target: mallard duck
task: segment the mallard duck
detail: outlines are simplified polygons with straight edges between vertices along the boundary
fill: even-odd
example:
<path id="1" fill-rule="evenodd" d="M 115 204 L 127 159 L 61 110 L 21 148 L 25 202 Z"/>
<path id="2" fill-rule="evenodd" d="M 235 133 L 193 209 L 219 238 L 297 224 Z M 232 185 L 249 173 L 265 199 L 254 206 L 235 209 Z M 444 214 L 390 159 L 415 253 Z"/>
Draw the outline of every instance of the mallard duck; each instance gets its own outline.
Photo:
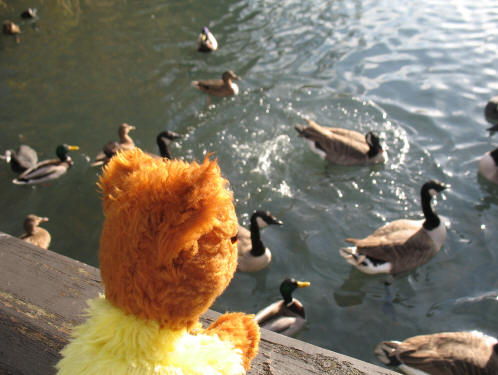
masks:
<path id="1" fill-rule="evenodd" d="M 6 150 L 3 156 L 0 156 L 0 158 L 5 159 L 10 165 L 12 170 L 16 173 L 21 173 L 30 168 L 34 166 L 38 163 L 38 158 L 37 153 L 34 149 L 27 145 L 21 145 L 15 150 Z"/>
<path id="2" fill-rule="evenodd" d="M 119 139 L 120 139 L 116 150 L 116 145 L 112 141 L 107 143 L 106 144 L 101 152 L 97 154 L 91 166 L 100 166 L 105 164 L 110 158 L 105 154 L 113 154 L 120 150 L 126 150 L 133 149 L 135 146 L 133 139 L 127 134 L 136 127 L 125 123 L 121 123 L 118 129 Z M 104 149 L 107 147 L 107 150 Z"/>
<path id="3" fill-rule="evenodd" d="M 209 52 L 217 50 L 218 46 L 218 42 L 214 36 L 207 27 L 203 27 L 200 34 L 199 34 L 197 42 L 197 51 L 202 52 Z"/>
<path id="4" fill-rule="evenodd" d="M 19 237 L 25 241 L 45 249 L 48 249 L 51 239 L 51 235 L 46 229 L 39 227 L 39 224 L 48 221 L 48 218 L 44 217 L 39 217 L 33 214 L 31 214 L 26 217 L 24 221 L 24 225 L 25 233 Z"/>
<path id="5" fill-rule="evenodd" d="M 495 96 L 489 100 L 484 110 L 485 117 L 488 122 L 493 125 L 493 126 L 487 129 L 489 131 L 497 131 L 498 129 L 498 96 Z"/>
<path id="6" fill-rule="evenodd" d="M 317 153 L 321 158 L 331 163 L 343 165 L 351 165 L 381 163 L 385 161 L 385 154 L 380 144 L 380 139 L 375 133 L 370 131 L 365 135 L 353 130 L 321 126 L 312 120 L 307 120 L 308 125 L 296 125 L 295 128 L 300 136 L 304 137 L 308 142 L 313 152 Z"/>
<path id="7" fill-rule="evenodd" d="M 351 264 L 362 272 L 370 274 L 378 274 L 382 273 L 395 275 L 402 272 L 408 271 L 427 262 L 441 249 L 446 237 L 446 228 L 432 208 L 430 199 L 447 187 L 437 181 L 432 180 L 425 183 L 421 189 L 421 204 L 425 220 L 411 220 L 403 219 L 394 221 L 383 226 L 364 239 L 349 238 L 345 240 L 356 246 L 340 249 L 340 254 Z"/>
<path id="8" fill-rule="evenodd" d="M 15 35 L 20 33 L 20 31 L 21 31 L 19 26 L 13 22 L 9 20 L 7 20 L 3 22 L 3 33 L 9 35 Z"/>
<path id="9" fill-rule="evenodd" d="M 284 225 L 281 221 L 276 219 L 269 211 L 255 211 L 251 217 L 249 230 L 239 225 L 237 237 L 238 241 L 237 245 L 238 249 L 238 260 L 237 271 L 244 272 L 256 272 L 266 267 L 271 261 L 271 253 L 269 249 L 265 247 L 261 239 L 260 232 L 261 229 L 269 225 Z"/>
<path id="10" fill-rule="evenodd" d="M 68 154 L 69 151 L 78 150 L 79 146 L 73 146 L 64 144 L 58 146 L 56 150 L 57 159 L 46 160 L 38 163 L 25 171 L 12 181 L 15 184 L 36 184 L 55 179 L 66 173 L 69 168 L 74 164 L 71 158 Z"/>
<path id="11" fill-rule="evenodd" d="M 268 306 L 257 313 L 255 317 L 256 322 L 263 328 L 289 336 L 296 334 L 299 330 L 303 328 L 306 323 L 304 307 L 298 300 L 292 297 L 292 293 L 295 289 L 310 286 L 310 282 L 297 281 L 294 279 L 284 279 L 280 285 L 280 292 L 283 299 L 276 302 Z"/>
<path id="12" fill-rule="evenodd" d="M 498 374 L 498 340 L 477 331 L 469 332 L 449 332 L 415 336 L 407 339 L 402 342 L 396 341 L 383 341 L 376 346 L 374 353 L 382 363 L 392 366 L 396 366 L 407 375 L 491 375 Z"/>
<path id="13" fill-rule="evenodd" d="M 479 171 L 481 175 L 493 183 L 498 184 L 498 148 L 494 149 L 494 150 L 487 153 L 482 156 L 479 162 Z"/>
<path id="14" fill-rule="evenodd" d="M 169 147 L 168 147 L 171 141 L 175 140 L 181 137 L 179 134 L 168 130 L 162 132 L 158 134 L 156 138 L 156 142 L 158 146 L 160 152 L 160 156 L 164 158 L 171 159 L 170 150 L 169 152 Z"/>
<path id="15" fill-rule="evenodd" d="M 241 79 L 230 70 L 226 71 L 222 74 L 222 79 L 217 79 L 198 81 L 192 81 L 192 85 L 196 88 L 208 94 L 207 99 L 208 104 L 209 102 L 209 97 L 212 96 L 226 97 L 227 96 L 237 95 L 239 93 L 239 89 L 237 85 L 231 81 L 235 80 L 239 80 Z"/>

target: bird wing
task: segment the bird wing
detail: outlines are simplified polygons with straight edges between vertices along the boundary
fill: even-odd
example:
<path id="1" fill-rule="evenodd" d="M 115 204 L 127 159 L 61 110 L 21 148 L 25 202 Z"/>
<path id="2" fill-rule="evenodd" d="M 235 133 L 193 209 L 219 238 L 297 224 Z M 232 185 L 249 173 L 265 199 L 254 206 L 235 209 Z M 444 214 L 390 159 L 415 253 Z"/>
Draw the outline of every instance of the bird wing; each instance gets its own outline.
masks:
<path id="1" fill-rule="evenodd" d="M 251 235 L 250 231 L 245 228 L 241 226 L 239 226 L 237 235 L 238 239 L 237 247 L 238 249 L 238 254 L 241 255 L 246 253 L 250 251 L 252 247 Z"/>
<path id="2" fill-rule="evenodd" d="M 29 175 L 33 173 L 37 173 L 38 170 L 44 168 L 48 166 L 57 165 L 61 163 L 61 159 L 47 159 L 49 160 L 45 160 L 26 170 L 22 173 L 19 175 L 18 179 L 24 179 Z"/>
<path id="3" fill-rule="evenodd" d="M 284 306 L 284 302 L 285 301 L 282 300 L 275 302 L 264 308 L 257 313 L 255 317 L 256 322 L 261 326 L 263 325 L 271 319 L 272 319 L 281 314 Z"/>
<path id="4" fill-rule="evenodd" d="M 19 176 L 17 180 L 22 181 L 38 181 L 46 179 L 50 176 L 50 179 L 54 179 L 60 176 L 66 172 L 68 165 L 66 164 L 62 164 L 59 159 L 57 164 L 46 164 L 39 167 L 28 170 L 22 175 L 24 176 Z"/>
<path id="5" fill-rule="evenodd" d="M 422 221 L 408 220 L 397 220 L 378 229 L 366 238 L 360 239 L 349 238 L 344 241 L 355 244 L 359 253 L 377 259 L 398 264 L 397 259 L 403 259 L 403 263 L 409 268 L 414 264 L 422 264 L 434 255 L 432 241 L 422 226 Z M 398 269 L 394 272 L 401 272 L 402 270 Z"/>

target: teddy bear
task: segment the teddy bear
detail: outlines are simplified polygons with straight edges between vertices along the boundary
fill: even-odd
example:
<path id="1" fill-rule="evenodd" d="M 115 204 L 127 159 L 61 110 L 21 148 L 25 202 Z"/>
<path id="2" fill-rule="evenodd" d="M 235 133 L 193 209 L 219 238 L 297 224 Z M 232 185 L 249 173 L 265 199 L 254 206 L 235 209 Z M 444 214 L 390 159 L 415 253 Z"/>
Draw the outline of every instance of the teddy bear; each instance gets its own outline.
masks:
<path id="1" fill-rule="evenodd" d="M 58 375 L 82 375 L 245 374 L 258 351 L 260 336 L 259 328 L 252 315 L 241 313 L 225 313 L 204 330 L 198 320 L 230 283 L 237 266 L 237 233 L 238 223 L 228 182 L 221 174 L 217 161 L 207 156 L 202 163 L 154 158 L 136 147 L 132 150 L 118 152 L 104 168 L 98 184 L 103 196 L 103 210 L 105 218 L 100 240 L 99 258 L 104 294 L 88 301 L 85 322 L 73 329 L 71 340 L 61 352 L 62 357 L 56 365 Z"/>

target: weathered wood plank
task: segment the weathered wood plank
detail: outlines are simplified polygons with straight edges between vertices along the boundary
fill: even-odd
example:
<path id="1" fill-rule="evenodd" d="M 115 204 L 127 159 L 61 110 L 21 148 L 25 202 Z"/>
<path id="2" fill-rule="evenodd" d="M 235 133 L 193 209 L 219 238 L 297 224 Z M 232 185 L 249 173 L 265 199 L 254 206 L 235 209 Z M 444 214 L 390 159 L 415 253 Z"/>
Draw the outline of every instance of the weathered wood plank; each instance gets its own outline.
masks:
<path id="1" fill-rule="evenodd" d="M 98 269 L 56 253 L 38 248 L 23 241 L 0 232 L 0 373 L 15 375 L 22 374 L 39 375 L 55 374 L 54 367 L 59 358 L 59 352 L 68 341 L 71 327 L 83 321 L 82 313 L 88 300 L 103 292 Z M 355 359 L 268 331 L 263 330 L 260 350 L 249 373 L 253 375 L 308 374 L 357 375 L 361 374 L 386 375 L 396 373 Z M 203 323 L 207 324 L 215 319 L 219 314 L 210 310 L 202 318 Z"/>

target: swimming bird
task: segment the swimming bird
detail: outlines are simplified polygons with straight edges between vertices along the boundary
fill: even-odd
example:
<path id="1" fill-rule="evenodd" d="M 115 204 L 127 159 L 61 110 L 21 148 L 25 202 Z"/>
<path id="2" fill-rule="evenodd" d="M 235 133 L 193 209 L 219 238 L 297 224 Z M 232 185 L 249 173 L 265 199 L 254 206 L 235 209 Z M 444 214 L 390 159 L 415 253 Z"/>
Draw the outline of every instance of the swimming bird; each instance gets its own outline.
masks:
<path id="1" fill-rule="evenodd" d="M 108 153 L 113 150 L 114 153 L 120 150 L 129 150 L 134 148 L 135 144 L 133 140 L 128 133 L 136 127 L 123 122 L 118 128 L 119 142 L 117 149 L 111 149 L 110 146 L 113 145 L 112 142 L 108 142 L 104 147 L 108 146 Z M 106 152 L 104 149 L 98 153 L 93 162 L 90 166 L 100 166 L 106 163 L 110 158 L 106 156 Z"/>
<path id="2" fill-rule="evenodd" d="M 222 74 L 222 79 L 217 79 L 197 81 L 192 81 L 192 85 L 196 88 L 205 93 L 208 94 L 207 99 L 208 105 L 210 96 L 216 96 L 223 97 L 236 95 L 239 93 L 239 89 L 237 85 L 231 81 L 236 80 L 241 80 L 238 76 L 230 70 L 226 71 Z"/>
<path id="3" fill-rule="evenodd" d="M 197 42 L 197 51 L 202 52 L 209 52 L 217 50 L 218 46 L 218 42 L 214 36 L 207 27 L 203 27 L 200 34 L 199 34 Z"/>
<path id="4" fill-rule="evenodd" d="M 156 142 L 158 146 L 160 152 L 160 156 L 164 158 L 171 159 L 171 155 L 168 147 L 171 142 L 172 141 L 177 139 L 181 137 L 179 134 L 168 130 L 162 132 L 158 134 L 156 138 Z"/>
<path id="5" fill-rule="evenodd" d="M 349 238 L 345 240 L 356 246 L 340 249 L 340 253 L 348 262 L 361 271 L 368 274 L 378 274 L 382 273 L 395 275 L 412 269 L 425 263 L 435 255 L 441 248 L 446 238 L 446 228 L 431 206 L 431 198 L 447 187 L 434 179 L 425 183 L 421 189 L 421 204 L 425 220 L 412 220 L 404 219 L 396 220 L 383 226 L 364 239 Z"/>
<path id="6" fill-rule="evenodd" d="M 280 292 L 283 299 L 275 302 L 258 312 L 255 317 L 256 322 L 263 328 L 289 336 L 296 334 L 301 329 L 305 326 L 306 322 L 304 307 L 300 301 L 292 297 L 292 293 L 295 289 L 310 286 L 310 282 L 297 281 L 294 279 L 284 279 L 280 285 Z"/>
<path id="7" fill-rule="evenodd" d="M 321 158 L 331 163 L 343 165 L 352 165 L 381 163 L 385 161 L 385 154 L 380 144 L 380 139 L 375 133 L 371 131 L 364 135 L 356 131 L 347 129 L 321 126 L 312 120 L 307 119 L 308 125 L 296 125 L 295 128 L 300 136 L 304 137 L 308 142 L 313 152 L 317 153 Z"/>
<path id="8" fill-rule="evenodd" d="M 30 168 L 34 166 L 38 163 L 38 157 L 37 153 L 34 149 L 27 145 L 21 145 L 15 150 L 6 150 L 3 156 L 0 154 L 0 158 L 5 159 L 10 165 L 12 170 L 16 173 L 21 173 Z"/>
<path id="9" fill-rule="evenodd" d="M 465 332 L 447 332 L 416 336 L 407 339 L 402 342 L 396 341 L 383 341 L 376 346 L 374 353 L 382 363 L 392 366 L 396 366 L 407 375 L 493 375 L 498 374 L 498 340 L 477 331 Z"/>
<path id="10" fill-rule="evenodd" d="M 498 96 L 495 96 L 490 99 L 485 107 L 484 111 L 485 117 L 488 122 L 493 125 L 493 126 L 487 129 L 489 131 L 497 131 L 498 129 Z"/>
<path id="11" fill-rule="evenodd" d="M 255 211 L 251 217 L 249 230 L 239 225 L 237 237 L 238 237 L 237 248 L 238 246 L 238 260 L 237 271 L 246 272 L 256 272 L 266 267 L 271 261 L 271 253 L 269 249 L 265 247 L 261 239 L 260 232 L 261 229 L 269 225 L 284 225 L 281 221 L 277 219 L 268 211 Z"/>
<path id="12" fill-rule="evenodd" d="M 26 217 L 24 221 L 24 225 L 25 233 L 19 237 L 25 241 L 45 249 L 48 249 L 51 239 L 51 235 L 46 229 L 39 227 L 39 224 L 48 221 L 48 218 L 44 217 L 39 217 L 33 214 L 31 214 Z"/>
<path id="13" fill-rule="evenodd" d="M 15 35 L 20 33 L 21 31 L 19 26 L 13 22 L 9 20 L 7 20 L 3 22 L 3 33 L 7 35 Z"/>
<path id="14" fill-rule="evenodd" d="M 23 185 L 26 184 L 35 184 L 40 183 L 58 178 L 67 172 L 67 170 L 74 164 L 71 158 L 68 154 L 69 151 L 78 150 L 79 146 L 73 146 L 64 144 L 58 146 L 56 150 L 57 159 L 51 159 L 40 162 L 25 171 L 12 181 L 15 184 Z"/>
<path id="15" fill-rule="evenodd" d="M 494 149 L 494 150 L 487 153 L 482 156 L 479 162 L 479 166 L 478 168 L 481 175 L 493 183 L 498 184 L 498 148 Z"/>
<path id="16" fill-rule="evenodd" d="M 37 17 L 37 9 L 35 8 L 28 8 L 20 14 L 20 17 L 26 19 L 32 19 Z"/>

